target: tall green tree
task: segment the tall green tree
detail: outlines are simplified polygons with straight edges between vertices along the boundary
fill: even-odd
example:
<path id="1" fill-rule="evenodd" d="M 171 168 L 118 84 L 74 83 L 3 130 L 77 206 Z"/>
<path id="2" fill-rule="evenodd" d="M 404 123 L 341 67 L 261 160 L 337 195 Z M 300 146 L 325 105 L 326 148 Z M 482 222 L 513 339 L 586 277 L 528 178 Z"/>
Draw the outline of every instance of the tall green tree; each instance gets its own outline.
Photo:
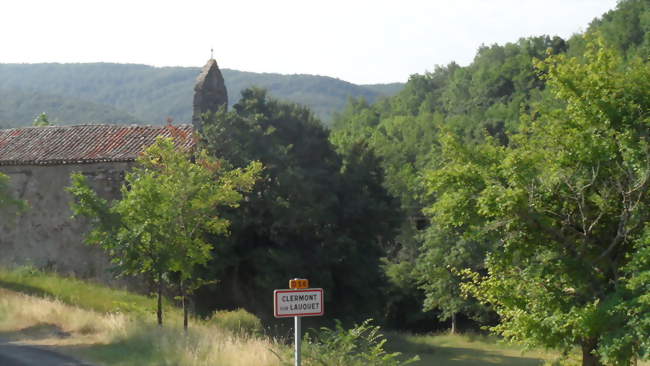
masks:
<path id="1" fill-rule="evenodd" d="M 308 277 L 313 285 L 328 289 L 327 305 L 329 314 L 343 319 L 369 315 L 381 308 L 382 300 L 376 290 L 384 285 L 378 259 L 383 255 L 383 243 L 394 237 L 397 214 L 394 201 L 382 186 L 383 172 L 375 155 L 363 144 L 353 144 L 338 153 L 328 139 L 329 133 L 306 107 L 271 99 L 260 89 L 247 89 L 230 112 L 222 111 L 205 119 L 204 142 L 211 155 L 222 156 L 234 167 L 243 166 L 256 159 L 266 166 L 263 175 L 239 210 L 231 213 L 232 234 L 228 241 L 228 255 L 213 265 L 223 273 L 218 289 L 228 303 L 213 303 L 212 306 L 240 306 L 245 303 L 250 310 L 262 315 L 268 314 L 268 303 L 255 294 L 267 292 L 284 285 L 290 277 Z M 344 297 L 346 301 L 329 301 Z"/>
<path id="2" fill-rule="evenodd" d="M 467 297 L 462 293 L 461 286 L 463 279 L 462 271 L 468 269 L 480 273 L 485 273 L 485 256 L 494 246 L 492 241 L 473 234 L 473 230 L 482 224 L 482 218 L 475 216 L 475 198 L 484 187 L 482 176 L 491 172 L 499 162 L 498 147 L 477 149 L 476 145 L 464 143 L 462 138 L 449 132 L 441 135 L 441 160 L 437 169 L 433 168 L 427 172 L 424 183 L 428 188 L 427 194 L 434 205 L 423 210 L 432 222 L 422 233 L 423 243 L 416 261 L 414 276 L 425 295 L 424 309 L 438 309 L 440 320 L 451 319 L 451 330 L 456 330 L 455 319 L 458 313 L 479 320 L 488 313 L 487 308 L 480 305 L 476 299 Z M 446 191 L 453 187 L 453 191 Z"/>
<path id="3" fill-rule="evenodd" d="M 474 298 L 466 296 L 462 291 L 461 286 L 463 279 L 462 271 L 468 269 L 481 273 L 485 272 L 484 259 L 486 254 L 490 247 L 489 243 L 468 239 L 456 234 L 453 230 L 442 230 L 437 226 L 429 226 L 423 234 L 423 243 L 411 275 L 424 293 L 423 310 L 436 311 L 438 319 L 442 321 L 450 320 L 450 333 L 455 334 L 458 330 L 458 316 L 462 315 L 479 323 L 485 323 L 490 315 L 490 308 L 482 304 Z"/>
<path id="4" fill-rule="evenodd" d="M 34 126 L 41 127 L 54 125 L 49 121 L 49 118 L 47 114 L 43 112 L 39 116 L 35 118 L 32 124 Z"/>
<path id="5" fill-rule="evenodd" d="M 485 261 L 487 272 L 465 271 L 470 280 L 464 289 L 493 306 L 502 322 L 493 329 L 508 338 L 534 346 L 558 348 L 568 352 L 574 345 L 582 348 L 584 366 L 608 364 L 627 365 L 634 359 L 648 354 L 648 324 L 650 319 L 644 285 L 640 282 L 650 267 L 645 229 L 650 212 L 650 151 L 648 143 L 650 100 L 650 63 L 639 60 L 624 65 L 621 57 L 603 46 L 601 40 L 590 40 L 583 62 L 560 54 L 537 64 L 554 96 L 565 104 L 560 109 L 557 102 L 539 105 L 520 134 L 512 136 L 509 147 L 500 146 L 492 140 L 475 148 L 462 146 L 456 137 L 445 142 L 444 167 L 429 174 L 429 183 L 438 200 L 429 209 L 434 225 L 459 234 L 464 240 L 492 242 Z"/>
<path id="6" fill-rule="evenodd" d="M 163 283 L 174 273 L 179 278 L 184 310 L 184 325 L 187 329 L 187 310 L 184 297 L 200 283 L 196 277 L 196 268 L 207 263 L 214 253 L 212 244 L 206 241 L 204 235 L 208 233 L 222 235 L 227 233 L 229 221 L 220 214 L 219 208 L 237 206 L 242 197 L 242 191 L 250 191 L 262 166 L 254 161 L 243 169 L 225 170 L 220 162 L 207 156 L 203 151 L 194 156 L 177 150 L 171 138 L 158 138 L 155 144 L 148 148 L 137 160 L 137 166 L 127 173 L 121 192 L 122 198 L 109 203 L 95 193 L 84 175 L 80 173 L 72 174 L 72 185 L 69 189 L 75 199 L 72 208 L 74 215 L 89 217 L 93 228 L 86 240 L 91 244 L 99 245 L 106 250 L 121 274 L 147 276 L 157 284 L 158 300 L 157 316 L 159 325 L 163 323 L 162 304 Z"/>

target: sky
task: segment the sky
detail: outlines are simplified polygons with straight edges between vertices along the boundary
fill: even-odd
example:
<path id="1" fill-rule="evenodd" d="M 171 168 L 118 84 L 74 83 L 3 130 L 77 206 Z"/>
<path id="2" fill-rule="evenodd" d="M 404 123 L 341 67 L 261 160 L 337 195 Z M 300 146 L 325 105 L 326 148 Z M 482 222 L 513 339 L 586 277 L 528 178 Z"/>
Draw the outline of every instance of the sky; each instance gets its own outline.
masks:
<path id="1" fill-rule="evenodd" d="M 157 0 L 0 0 L 0 63 L 81 62 L 108 62 L 144 64 L 156 66 L 203 66 L 214 48 L 214 56 L 220 67 L 244 71 L 326 75 L 359 84 L 405 82 L 411 74 L 433 70 L 436 65 L 445 65 L 453 61 L 465 66 L 471 62 L 479 46 L 516 41 L 520 37 L 556 35 L 566 38 L 585 30 L 592 20 L 615 7 L 617 0 L 310 0 Z"/>

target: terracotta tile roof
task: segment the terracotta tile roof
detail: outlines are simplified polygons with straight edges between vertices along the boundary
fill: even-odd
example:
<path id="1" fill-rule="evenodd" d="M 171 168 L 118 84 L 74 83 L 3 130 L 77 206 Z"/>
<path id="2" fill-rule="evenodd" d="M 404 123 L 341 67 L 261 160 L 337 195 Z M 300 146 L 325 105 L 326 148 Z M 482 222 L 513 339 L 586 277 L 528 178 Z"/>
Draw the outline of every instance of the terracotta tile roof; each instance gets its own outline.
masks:
<path id="1" fill-rule="evenodd" d="M 154 143 L 157 136 L 173 137 L 178 145 L 187 150 L 191 149 L 195 144 L 192 125 L 165 126 L 83 125 L 63 126 L 31 127 L 0 130 L 0 165 L 44 165 L 67 164 L 119 161 L 133 161 L 142 152 L 145 147 Z"/>

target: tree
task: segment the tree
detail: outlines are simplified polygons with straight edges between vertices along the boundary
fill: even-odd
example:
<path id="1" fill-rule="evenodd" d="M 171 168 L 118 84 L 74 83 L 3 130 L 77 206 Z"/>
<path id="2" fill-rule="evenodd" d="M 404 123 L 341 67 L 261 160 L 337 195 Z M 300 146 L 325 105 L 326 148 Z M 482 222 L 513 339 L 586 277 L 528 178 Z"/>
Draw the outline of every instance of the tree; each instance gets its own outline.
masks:
<path id="1" fill-rule="evenodd" d="M 492 242 L 492 246 L 485 258 L 486 274 L 468 270 L 466 290 L 494 308 L 502 322 L 493 329 L 506 337 L 529 345 L 557 348 L 567 352 L 576 345 L 581 347 L 584 366 L 608 364 L 625 365 L 648 352 L 650 313 L 648 309 L 646 277 L 650 268 L 646 227 L 650 211 L 650 149 L 647 141 L 650 105 L 650 64 L 639 60 L 626 64 L 599 40 L 589 40 L 584 63 L 559 54 L 537 64 L 554 96 L 565 103 L 561 109 L 555 100 L 539 105 L 519 134 L 513 135 L 509 147 L 500 146 L 491 139 L 478 147 L 463 146 L 458 138 L 450 137 L 444 141 L 444 167 L 428 174 L 429 185 L 438 199 L 429 209 L 434 224 L 445 230 L 458 233 L 464 240 Z"/>
<path id="2" fill-rule="evenodd" d="M 164 281 L 175 273 L 179 280 L 184 311 L 184 327 L 187 328 L 187 310 L 184 297 L 201 283 L 195 276 L 196 267 L 207 263 L 213 254 L 212 245 L 205 240 L 204 233 L 224 235 L 228 232 L 229 221 L 219 214 L 218 207 L 236 207 L 242 198 L 241 191 L 250 191 L 262 166 L 254 161 L 243 169 L 225 170 L 219 161 L 209 158 L 203 150 L 194 156 L 177 150 L 172 139 L 158 138 L 155 144 L 148 148 L 137 160 L 137 166 L 126 175 L 121 199 L 110 203 L 98 196 L 91 188 L 85 176 L 79 173 L 72 174 L 72 185 L 69 189 L 75 199 L 72 208 L 75 215 L 90 217 L 93 228 L 87 239 L 89 243 L 101 246 L 106 250 L 122 275 L 146 275 L 157 284 L 158 299 L 157 322 L 162 326 L 162 293 Z"/>
<path id="3" fill-rule="evenodd" d="M 42 112 L 38 117 L 34 119 L 33 124 L 33 126 L 41 127 L 54 125 L 49 121 L 49 119 L 46 113 Z"/>
<path id="4" fill-rule="evenodd" d="M 489 248 L 489 243 L 468 240 L 459 236 L 448 230 L 440 230 L 438 226 L 430 226 L 425 230 L 423 243 L 412 274 L 425 296 L 423 304 L 423 310 L 437 310 L 440 321 L 451 320 L 450 333 L 455 334 L 458 330 L 457 318 L 460 313 L 478 322 L 484 322 L 489 314 L 489 307 L 483 305 L 474 298 L 464 295 L 461 290 L 462 276 L 461 270 L 468 269 L 482 273 L 485 269 L 483 264 L 486 252 Z"/>
<path id="5" fill-rule="evenodd" d="M 475 198 L 485 186 L 481 177 L 491 171 L 499 160 L 499 148 L 491 149 L 486 148 L 478 149 L 471 144 L 464 143 L 462 138 L 448 131 L 440 137 L 441 148 L 439 166 L 428 171 L 423 184 L 428 187 L 427 195 L 434 204 L 423 211 L 430 218 L 431 224 L 422 232 L 423 243 L 416 261 L 414 275 L 425 296 L 423 309 L 437 309 L 441 320 L 451 319 L 451 330 L 455 330 L 456 315 L 461 313 L 471 318 L 479 320 L 487 313 L 487 308 L 479 304 L 476 299 L 465 296 L 461 291 L 462 271 L 469 269 L 480 274 L 485 272 L 485 256 L 494 246 L 491 240 L 472 234 L 472 229 L 483 222 L 475 213 Z"/>

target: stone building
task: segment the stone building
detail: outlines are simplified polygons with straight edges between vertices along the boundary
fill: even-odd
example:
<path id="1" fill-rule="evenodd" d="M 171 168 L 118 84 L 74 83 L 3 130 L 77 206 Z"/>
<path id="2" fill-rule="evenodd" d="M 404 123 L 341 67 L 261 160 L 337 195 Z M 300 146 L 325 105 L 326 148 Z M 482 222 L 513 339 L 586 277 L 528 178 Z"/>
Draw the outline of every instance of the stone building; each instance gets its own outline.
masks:
<path id="1" fill-rule="evenodd" d="M 134 163 L 137 156 L 159 136 L 172 137 L 179 148 L 187 150 L 195 147 L 195 130 L 202 130 L 202 114 L 210 111 L 215 112 L 228 102 L 224 80 L 215 60 L 211 58 L 203 68 L 196 82 L 193 106 L 193 125 L 165 126 L 84 125 L 70 126 L 29 127 L 0 130 L 0 172 L 8 175 L 17 195 L 29 203 L 29 209 L 13 223 L 0 222 L 0 266 L 28 265 L 86 278 L 94 278 L 106 282 L 111 281 L 110 265 L 106 256 L 100 248 L 84 245 L 84 236 L 89 228 L 86 222 L 71 218 L 70 203 L 73 197 L 65 190 L 70 184 L 70 173 L 81 172 L 86 175 L 97 192 L 106 199 L 118 198 L 125 173 Z"/>
<path id="2" fill-rule="evenodd" d="M 86 246 L 83 241 L 89 226 L 82 220 L 72 219 L 69 204 L 73 199 L 66 189 L 70 184 L 70 173 L 80 172 L 87 176 L 96 191 L 106 199 L 118 198 L 125 172 L 144 149 L 154 143 L 157 136 L 172 137 L 180 149 L 191 150 L 195 144 L 192 125 L 170 126 L 77 125 L 69 126 L 30 127 L 0 130 L 0 171 L 9 176 L 18 196 L 28 202 L 30 208 L 13 223 L 0 223 L 0 265 L 7 266 L 24 264 L 86 278 L 96 278 L 105 281 L 110 281 L 109 262 L 100 248 Z"/>

